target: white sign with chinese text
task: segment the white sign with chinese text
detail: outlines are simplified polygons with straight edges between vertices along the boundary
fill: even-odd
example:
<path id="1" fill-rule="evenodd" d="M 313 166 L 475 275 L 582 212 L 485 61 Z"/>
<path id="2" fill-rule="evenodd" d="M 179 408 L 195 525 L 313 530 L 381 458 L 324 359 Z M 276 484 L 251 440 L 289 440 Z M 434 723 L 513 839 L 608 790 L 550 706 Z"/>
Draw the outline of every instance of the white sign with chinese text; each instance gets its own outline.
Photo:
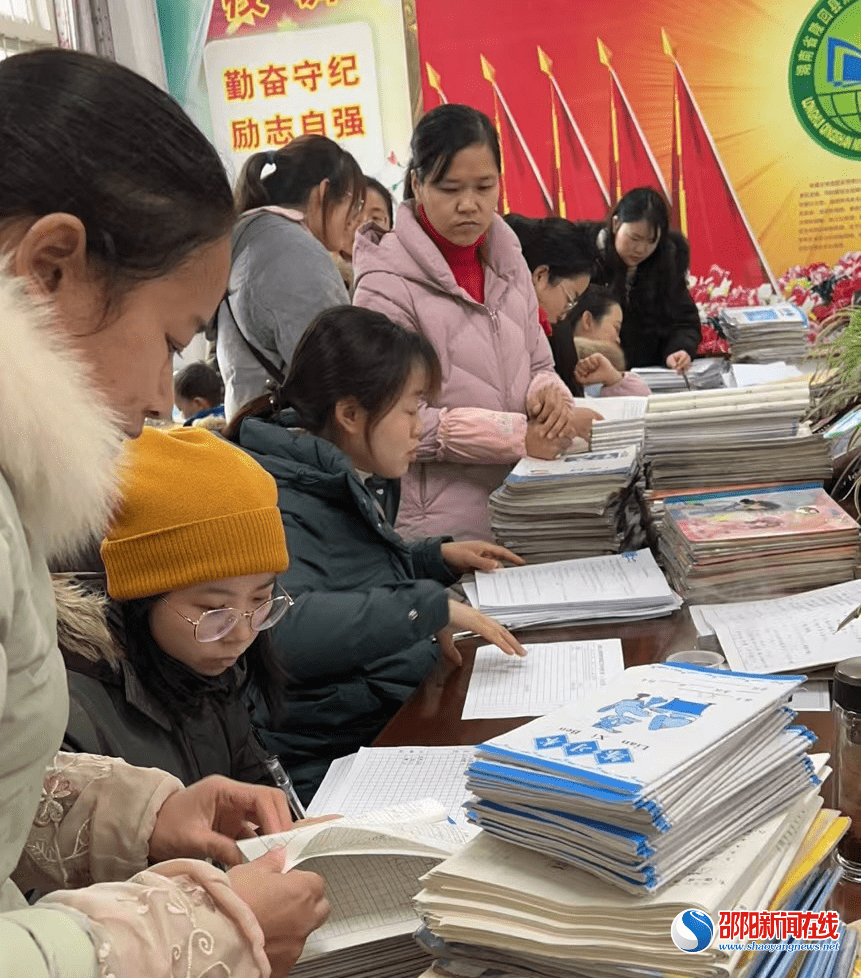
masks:
<path id="1" fill-rule="evenodd" d="M 355 22 L 314 29 L 257 34 L 209 42 L 203 55 L 216 146 L 237 176 L 247 156 L 258 151 L 276 150 L 302 134 L 323 134 L 335 140 L 355 157 L 364 172 L 377 173 L 384 161 L 382 124 L 372 32 L 367 22 Z"/>

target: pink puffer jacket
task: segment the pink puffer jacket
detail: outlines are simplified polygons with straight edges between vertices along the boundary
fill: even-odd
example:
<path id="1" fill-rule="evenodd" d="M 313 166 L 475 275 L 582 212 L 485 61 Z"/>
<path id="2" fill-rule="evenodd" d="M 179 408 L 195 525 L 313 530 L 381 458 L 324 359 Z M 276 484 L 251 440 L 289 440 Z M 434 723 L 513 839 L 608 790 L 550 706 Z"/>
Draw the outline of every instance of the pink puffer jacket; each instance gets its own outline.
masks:
<path id="1" fill-rule="evenodd" d="M 567 389 L 555 372 L 549 344 L 539 324 L 534 287 L 516 235 L 496 216 L 482 251 L 485 267 L 485 304 L 477 303 L 459 286 L 443 256 L 416 219 L 413 201 L 400 205 L 395 230 L 384 234 L 368 224 L 358 232 L 354 252 L 356 283 L 353 304 L 378 311 L 409 328 L 423 333 L 435 346 L 442 365 L 442 390 L 423 407 L 423 432 L 417 460 L 402 481 L 402 497 L 398 528 L 407 538 L 450 533 L 458 539 L 491 538 L 487 499 L 525 452 L 527 397 L 547 385 L 558 386 L 570 398 Z"/>

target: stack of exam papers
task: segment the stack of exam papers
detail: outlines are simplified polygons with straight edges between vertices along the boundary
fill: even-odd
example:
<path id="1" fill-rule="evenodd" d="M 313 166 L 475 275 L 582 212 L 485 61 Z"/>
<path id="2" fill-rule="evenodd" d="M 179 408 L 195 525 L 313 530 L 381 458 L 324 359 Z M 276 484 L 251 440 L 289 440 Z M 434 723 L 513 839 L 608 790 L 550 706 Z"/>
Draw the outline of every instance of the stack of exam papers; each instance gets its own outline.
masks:
<path id="1" fill-rule="evenodd" d="M 802 309 L 790 303 L 783 303 L 768 306 L 725 308 L 720 313 L 721 324 L 730 344 L 732 359 L 736 361 L 766 363 L 773 361 L 798 361 L 806 355 L 808 348 L 807 338 L 808 320 Z"/>
<path id="2" fill-rule="evenodd" d="M 557 711 L 477 746 L 475 759 L 468 769 L 467 784 L 475 797 L 468 803 L 469 812 L 482 829 L 494 836 L 570 864 L 634 895 L 655 892 L 691 872 L 698 863 L 737 842 L 741 837 L 787 811 L 820 782 L 807 752 L 815 738 L 806 728 L 792 725 L 794 714 L 785 705 L 804 677 L 748 675 L 666 663 L 632 668 L 600 690 Z"/>
<path id="3" fill-rule="evenodd" d="M 668 497 L 664 502 L 663 530 L 660 541 L 660 556 L 672 585 L 690 602 L 730 601 L 750 597 L 771 597 L 851 580 L 858 562 L 859 528 L 853 519 L 818 485 L 805 484 L 773 488 Z"/>
<path id="4" fill-rule="evenodd" d="M 648 386 L 653 394 L 663 394 L 683 391 L 719 388 L 726 386 L 725 377 L 728 362 L 722 358 L 700 358 L 693 361 L 684 375 L 665 367 L 651 367 L 635 368 L 631 371 Z"/>
<path id="5" fill-rule="evenodd" d="M 638 447 L 642 445 L 644 433 L 644 421 L 649 398 L 640 396 L 623 396 L 602 398 L 575 398 L 576 406 L 589 408 L 601 415 L 603 420 L 593 422 L 590 444 L 592 452 L 603 452 L 633 445 Z"/>
<path id="6" fill-rule="evenodd" d="M 807 378 L 795 381 L 737 389 L 691 392 L 650 399 L 645 419 L 644 461 L 649 485 L 657 489 L 683 489 L 734 483 L 756 483 L 824 480 L 830 478 L 832 467 L 828 449 L 821 434 L 813 434 L 801 420 L 809 407 L 809 390 Z"/>
<path id="7" fill-rule="evenodd" d="M 827 860 L 849 823 L 836 812 L 822 809 L 815 789 L 801 795 L 794 804 L 707 859 L 659 893 L 634 897 L 554 858 L 514 846 L 484 833 L 428 873 L 415 903 L 426 925 L 418 937 L 438 962 L 423 976 L 463 975 L 478 978 L 634 978 L 669 976 L 692 978 L 765 978 L 758 968 L 772 963 L 776 955 L 720 949 L 717 928 L 721 911 L 796 910 L 816 912 L 824 908 L 838 876 Z M 677 949 L 669 936 L 674 916 L 691 908 L 710 914 L 717 930 L 710 948 L 693 955 Z M 850 969 L 816 972 L 824 978 L 848 978 L 855 957 L 852 931 L 842 936 Z"/>
<path id="8" fill-rule="evenodd" d="M 649 549 L 620 554 L 505 568 L 488 573 L 477 572 L 474 583 L 464 582 L 464 590 L 471 604 L 511 628 L 545 624 L 560 624 L 588 620 L 641 619 L 669 614 L 681 607 L 681 599 L 671 590 Z"/>
<path id="9" fill-rule="evenodd" d="M 643 546 L 645 539 L 640 501 L 634 489 L 639 470 L 638 454 L 634 446 L 610 451 L 574 454 L 562 459 L 547 461 L 530 458 L 522 459 L 490 498 L 491 525 L 497 541 L 533 563 L 574 557 L 617 553 Z"/>

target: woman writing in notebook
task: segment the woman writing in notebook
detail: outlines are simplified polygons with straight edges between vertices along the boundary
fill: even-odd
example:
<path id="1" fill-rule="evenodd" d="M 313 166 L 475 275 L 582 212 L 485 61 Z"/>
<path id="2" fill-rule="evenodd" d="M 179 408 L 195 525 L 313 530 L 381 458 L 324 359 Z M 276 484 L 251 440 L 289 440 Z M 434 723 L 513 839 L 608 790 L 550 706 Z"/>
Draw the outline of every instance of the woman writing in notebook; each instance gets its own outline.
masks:
<path id="1" fill-rule="evenodd" d="M 443 368 L 440 389 L 420 405 L 421 435 L 414 459 L 404 479 L 399 528 L 409 537 L 451 532 L 457 538 L 491 538 L 487 498 L 525 454 L 550 460 L 569 447 L 576 436 L 588 437 L 595 412 L 574 408 L 570 393 L 554 371 L 548 341 L 539 323 L 534 287 L 514 233 L 495 212 L 499 198 L 500 154 L 498 137 L 487 116 L 468 106 L 447 104 L 432 110 L 420 120 L 411 140 L 412 157 L 406 180 L 406 200 L 399 208 L 394 231 L 384 233 L 371 225 L 359 230 L 354 244 L 355 305 L 379 311 L 413 331 L 423 334 L 434 346 Z"/>
<path id="2" fill-rule="evenodd" d="M 311 796 L 332 759 L 369 745 L 442 653 L 457 663 L 460 657 L 451 640 L 452 631 L 472 630 L 510 654 L 524 654 L 521 646 L 505 628 L 468 605 L 450 600 L 446 589 L 464 573 L 522 561 L 507 549 L 483 542 L 452 542 L 451 537 L 433 537 L 406 544 L 393 528 L 399 501 L 399 481 L 414 459 L 421 435 L 420 402 L 433 395 L 439 380 L 439 363 L 430 342 L 376 312 L 347 306 L 321 313 L 299 343 L 285 384 L 272 395 L 255 401 L 236 417 L 227 432 L 275 477 L 292 562 L 278 583 L 294 597 L 294 607 L 272 630 L 275 650 L 290 679 L 280 720 L 259 697 L 254 697 L 254 718 L 270 751 L 279 754 L 304 801 Z"/>
<path id="3" fill-rule="evenodd" d="M 683 373 L 688 368 L 701 340 L 700 316 L 685 283 L 691 254 L 684 235 L 669 229 L 669 214 L 663 197 L 652 188 L 642 187 L 627 192 L 615 205 L 605 222 L 578 222 L 595 240 L 598 256 L 591 282 L 609 288 L 623 313 L 620 341 L 629 367 L 663 366 Z"/>
<path id="4" fill-rule="evenodd" d="M 181 428 L 166 433 L 148 427 L 126 450 L 123 500 L 101 549 L 111 601 L 106 609 L 100 598 L 79 596 L 65 607 L 60 635 L 69 680 L 70 714 L 63 749 L 121 757 L 130 763 L 160 767 L 189 785 L 213 773 L 248 782 L 272 784 L 261 746 L 253 734 L 243 695 L 244 685 L 254 676 L 273 710 L 282 701 L 287 678 L 277 669 L 268 632 L 289 609 L 290 599 L 274 582 L 288 562 L 274 480 L 246 454 L 203 428 Z"/>

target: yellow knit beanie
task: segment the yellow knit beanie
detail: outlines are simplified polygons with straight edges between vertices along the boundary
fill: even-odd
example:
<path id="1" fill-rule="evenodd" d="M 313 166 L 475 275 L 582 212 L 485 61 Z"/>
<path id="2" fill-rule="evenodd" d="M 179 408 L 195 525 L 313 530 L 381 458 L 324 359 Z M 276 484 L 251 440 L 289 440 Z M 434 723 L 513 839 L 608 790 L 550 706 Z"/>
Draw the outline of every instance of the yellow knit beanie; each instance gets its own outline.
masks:
<path id="1" fill-rule="evenodd" d="M 274 478 L 247 454 L 203 428 L 186 427 L 165 431 L 146 427 L 139 438 L 126 443 L 122 503 L 101 548 L 110 594 L 116 601 L 144 597 L 215 580 L 286 570 L 288 557 Z"/>

